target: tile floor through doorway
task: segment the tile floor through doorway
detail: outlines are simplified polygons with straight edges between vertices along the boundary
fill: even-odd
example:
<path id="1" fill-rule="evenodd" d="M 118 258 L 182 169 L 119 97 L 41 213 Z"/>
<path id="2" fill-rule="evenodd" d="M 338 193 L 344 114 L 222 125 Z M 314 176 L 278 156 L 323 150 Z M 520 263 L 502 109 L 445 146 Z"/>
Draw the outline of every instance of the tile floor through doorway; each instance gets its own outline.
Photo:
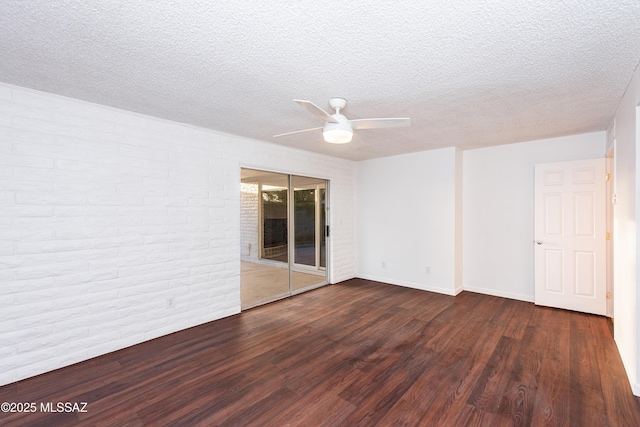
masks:
<path id="1" fill-rule="evenodd" d="M 288 269 L 279 267 L 248 262 L 241 262 L 241 302 L 243 308 L 251 307 L 268 300 L 277 295 L 285 294 L 289 291 L 288 284 Z M 292 273 L 292 290 L 295 291 L 326 281 L 324 271 L 320 271 L 316 274 L 294 270 Z"/>

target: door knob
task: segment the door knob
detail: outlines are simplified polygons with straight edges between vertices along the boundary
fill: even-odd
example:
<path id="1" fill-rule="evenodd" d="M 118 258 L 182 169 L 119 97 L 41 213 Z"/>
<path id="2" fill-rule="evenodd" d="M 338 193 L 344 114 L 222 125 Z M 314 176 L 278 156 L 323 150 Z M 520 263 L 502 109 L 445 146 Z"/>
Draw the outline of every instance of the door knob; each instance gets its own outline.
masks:
<path id="1" fill-rule="evenodd" d="M 536 242 L 537 245 L 542 245 L 543 242 L 539 240 L 537 241 Z"/>

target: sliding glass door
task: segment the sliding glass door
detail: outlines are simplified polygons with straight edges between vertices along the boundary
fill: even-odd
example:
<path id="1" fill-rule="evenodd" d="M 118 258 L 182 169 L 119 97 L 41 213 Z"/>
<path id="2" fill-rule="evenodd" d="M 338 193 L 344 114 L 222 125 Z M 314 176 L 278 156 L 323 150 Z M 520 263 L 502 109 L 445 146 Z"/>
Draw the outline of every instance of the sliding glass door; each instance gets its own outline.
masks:
<path id="1" fill-rule="evenodd" d="M 242 168 L 241 173 L 241 287 L 242 309 L 248 308 L 311 289 L 327 283 L 326 272 L 326 236 L 327 180 L 290 175 Z"/>

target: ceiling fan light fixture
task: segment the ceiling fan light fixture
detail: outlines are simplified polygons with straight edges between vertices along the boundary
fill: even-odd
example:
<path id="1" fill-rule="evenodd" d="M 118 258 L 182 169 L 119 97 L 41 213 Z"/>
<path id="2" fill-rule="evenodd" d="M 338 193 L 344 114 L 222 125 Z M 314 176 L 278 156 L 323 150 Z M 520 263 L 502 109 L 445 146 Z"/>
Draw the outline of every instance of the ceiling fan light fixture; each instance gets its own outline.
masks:
<path id="1" fill-rule="evenodd" d="M 334 129 L 334 130 L 323 131 L 323 136 L 325 141 L 329 143 L 338 144 L 343 144 L 351 142 L 353 134 L 353 132 L 349 130 Z"/>
<path id="2" fill-rule="evenodd" d="M 351 127 L 348 123 L 327 123 L 323 130 L 323 137 L 326 142 L 334 144 L 343 144 L 351 142 L 353 135 L 353 131 Z"/>

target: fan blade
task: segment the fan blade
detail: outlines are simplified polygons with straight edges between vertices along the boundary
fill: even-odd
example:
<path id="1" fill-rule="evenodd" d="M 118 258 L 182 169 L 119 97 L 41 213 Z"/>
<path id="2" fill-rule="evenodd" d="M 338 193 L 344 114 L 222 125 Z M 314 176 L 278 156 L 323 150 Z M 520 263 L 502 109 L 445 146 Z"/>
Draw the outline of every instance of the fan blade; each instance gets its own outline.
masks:
<path id="1" fill-rule="evenodd" d="M 364 129 L 388 128 L 401 127 L 408 127 L 411 125 L 410 118 L 370 118 L 368 119 L 360 119 L 350 120 L 349 122 L 352 126 L 352 128 L 357 130 Z"/>
<path id="2" fill-rule="evenodd" d="M 317 128 L 313 128 L 301 130 L 290 132 L 274 135 L 272 136 L 274 137 L 278 137 L 290 135 L 300 133 L 306 132 L 323 129 L 323 127 L 315 127 Z"/>
<path id="3" fill-rule="evenodd" d="M 338 121 L 332 117 L 329 113 L 326 112 L 322 109 L 309 101 L 303 100 L 298 100 L 294 99 L 294 101 L 307 110 L 324 121 L 332 123 L 338 123 Z"/>

